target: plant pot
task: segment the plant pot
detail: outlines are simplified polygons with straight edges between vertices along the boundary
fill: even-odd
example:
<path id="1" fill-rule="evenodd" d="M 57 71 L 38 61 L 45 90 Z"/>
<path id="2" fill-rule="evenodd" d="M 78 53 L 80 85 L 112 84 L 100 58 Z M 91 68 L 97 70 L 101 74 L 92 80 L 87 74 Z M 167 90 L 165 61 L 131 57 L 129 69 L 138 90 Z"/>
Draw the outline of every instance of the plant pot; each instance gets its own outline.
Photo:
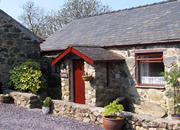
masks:
<path id="1" fill-rule="evenodd" d="M 48 114 L 50 110 L 50 107 L 42 107 L 42 111 L 44 114 Z"/>
<path id="2" fill-rule="evenodd" d="M 92 76 L 82 76 L 82 79 L 85 81 L 91 81 L 92 80 Z"/>
<path id="3" fill-rule="evenodd" d="M 10 101 L 10 96 L 0 96 L 0 102 L 3 103 L 9 103 Z"/>
<path id="4" fill-rule="evenodd" d="M 113 119 L 109 118 L 112 116 L 103 116 L 103 125 L 105 129 L 106 130 L 121 130 L 123 126 L 124 122 L 124 117 L 120 116 L 116 116 L 121 118 L 119 119 Z"/>
<path id="5" fill-rule="evenodd" d="M 171 118 L 176 120 L 180 120 L 180 115 L 173 114 L 172 113 Z"/>

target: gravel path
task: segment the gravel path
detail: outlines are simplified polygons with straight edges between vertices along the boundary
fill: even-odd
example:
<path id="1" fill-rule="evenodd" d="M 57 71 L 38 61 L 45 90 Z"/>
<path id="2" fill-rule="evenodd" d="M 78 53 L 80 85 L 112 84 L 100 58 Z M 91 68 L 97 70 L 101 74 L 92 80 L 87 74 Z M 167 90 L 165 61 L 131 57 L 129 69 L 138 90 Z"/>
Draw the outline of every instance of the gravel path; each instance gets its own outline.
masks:
<path id="1" fill-rule="evenodd" d="M 29 109 L 15 105 L 16 104 L 8 104 L 0 103 L 0 130 L 104 130 L 104 128 L 97 125 L 91 123 L 87 123 L 76 120 L 72 118 L 64 117 L 60 116 L 56 116 L 52 114 L 44 115 L 41 111 L 41 109 Z"/>

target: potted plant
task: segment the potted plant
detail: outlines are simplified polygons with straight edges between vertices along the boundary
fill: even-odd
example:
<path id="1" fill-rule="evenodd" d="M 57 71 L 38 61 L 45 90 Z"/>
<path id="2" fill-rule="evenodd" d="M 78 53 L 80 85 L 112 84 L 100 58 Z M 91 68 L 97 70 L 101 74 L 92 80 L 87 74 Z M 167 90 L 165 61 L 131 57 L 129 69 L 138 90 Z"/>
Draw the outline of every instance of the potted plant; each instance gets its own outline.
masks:
<path id="1" fill-rule="evenodd" d="M 44 114 L 48 114 L 50 110 L 50 107 L 52 103 L 51 97 L 46 97 L 46 99 L 45 99 L 42 107 L 42 111 Z"/>
<path id="2" fill-rule="evenodd" d="M 118 99 L 115 100 L 111 103 L 109 105 L 105 106 L 103 114 L 104 115 L 103 118 L 103 125 L 105 129 L 106 130 L 121 130 L 123 126 L 124 122 L 124 119 L 122 111 L 124 110 L 124 108 L 122 104 L 118 104 Z"/>
<path id="3" fill-rule="evenodd" d="M 89 75 L 87 71 L 84 75 L 83 73 L 82 79 L 85 81 L 91 81 L 92 77 L 92 75 L 90 73 Z"/>
<path id="4" fill-rule="evenodd" d="M 180 120 L 180 96 L 179 98 L 180 92 L 180 85 L 179 87 L 180 83 L 179 85 L 180 79 L 180 69 L 178 69 L 178 66 L 174 64 L 172 64 L 173 69 L 169 72 L 161 72 L 160 74 L 164 76 L 164 81 L 166 81 L 167 85 L 171 86 L 170 87 L 167 92 L 169 98 L 172 99 L 173 103 L 173 114 L 171 115 L 172 119 L 176 119 Z M 172 88 L 174 89 L 171 89 Z"/>
<path id="5" fill-rule="evenodd" d="M 10 101 L 10 94 L 0 94 L 0 102 L 3 103 L 9 103 Z"/>

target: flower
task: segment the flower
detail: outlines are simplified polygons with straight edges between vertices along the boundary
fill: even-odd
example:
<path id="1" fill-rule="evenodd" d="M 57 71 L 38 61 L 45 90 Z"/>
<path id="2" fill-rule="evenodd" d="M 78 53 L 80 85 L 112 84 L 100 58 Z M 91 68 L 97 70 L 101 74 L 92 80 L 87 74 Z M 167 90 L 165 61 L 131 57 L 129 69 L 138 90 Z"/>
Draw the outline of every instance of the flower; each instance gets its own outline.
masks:
<path id="1" fill-rule="evenodd" d="M 11 95 L 9 94 L 1 94 L 0 96 L 2 97 L 9 96 Z"/>
<path id="2" fill-rule="evenodd" d="M 84 72 L 83 76 L 93 76 L 87 72 Z"/>

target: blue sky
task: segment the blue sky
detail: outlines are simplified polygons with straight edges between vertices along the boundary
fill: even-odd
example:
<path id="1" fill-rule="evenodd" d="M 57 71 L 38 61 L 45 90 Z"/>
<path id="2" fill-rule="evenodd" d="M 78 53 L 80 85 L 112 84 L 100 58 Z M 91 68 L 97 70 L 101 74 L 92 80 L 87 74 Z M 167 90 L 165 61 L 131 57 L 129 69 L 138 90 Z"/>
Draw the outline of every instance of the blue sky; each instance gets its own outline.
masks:
<path id="1" fill-rule="evenodd" d="M 151 3 L 160 2 L 164 0 L 101 0 L 102 4 L 105 5 L 109 5 L 114 10 L 118 10 L 127 8 L 136 7 L 140 5 L 153 4 Z M 30 0 L 0 0 L 0 9 L 1 9 L 11 16 L 17 20 L 18 20 L 18 17 L 22 12 L 23 11 L 20 6 Z M 64 1 L 65 0 L 34 0 L 36 7 L 37 5 L 41 7 L 46 8 L 46 10 L 57 9 L 62 5 L 63 5 Z"/>

